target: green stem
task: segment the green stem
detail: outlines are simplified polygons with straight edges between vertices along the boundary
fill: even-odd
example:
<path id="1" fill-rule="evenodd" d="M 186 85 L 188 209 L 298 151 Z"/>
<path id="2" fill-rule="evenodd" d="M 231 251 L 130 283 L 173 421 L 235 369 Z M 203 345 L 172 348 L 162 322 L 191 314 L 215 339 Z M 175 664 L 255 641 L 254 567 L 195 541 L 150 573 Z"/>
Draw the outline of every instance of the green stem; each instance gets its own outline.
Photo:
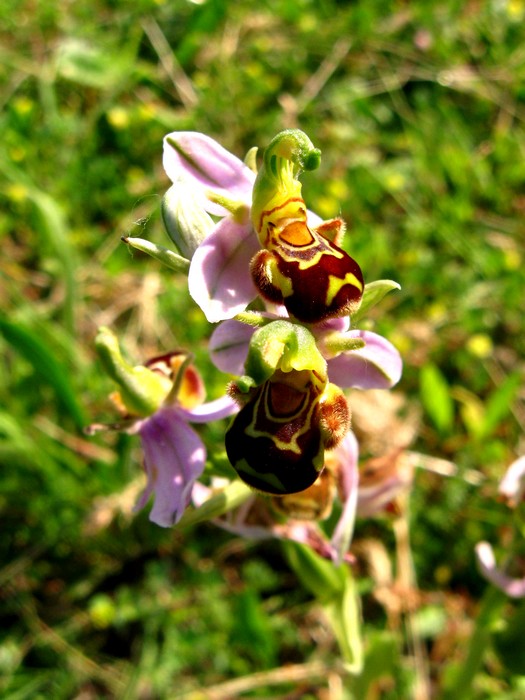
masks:
<path id="1" fill-rule="evenodd" d="M 145 239 L 134 237 L 129 237 L 125 236 L 120 239 L 129 246 L 149 255 L 170 268 L 178 272 L 188 273 L 190 265 L 190 261 L 174 252 L 168 249 L 163 246 L 157 245 Z"/>
<path id="2" fill-rule="evenodd" d="M 482 664 L 488 646 L 492 636 L 492 626 L 496 619 L 500 617 L 501 610 L 507 599 L 502 591 L 493 586 L 489 586 L 484 594 L 473 634 L 471 638 L 466 659 L 451 677 L 444 689 L 443 700 L 466 700 L 472 696 L 474 679 Z"/>

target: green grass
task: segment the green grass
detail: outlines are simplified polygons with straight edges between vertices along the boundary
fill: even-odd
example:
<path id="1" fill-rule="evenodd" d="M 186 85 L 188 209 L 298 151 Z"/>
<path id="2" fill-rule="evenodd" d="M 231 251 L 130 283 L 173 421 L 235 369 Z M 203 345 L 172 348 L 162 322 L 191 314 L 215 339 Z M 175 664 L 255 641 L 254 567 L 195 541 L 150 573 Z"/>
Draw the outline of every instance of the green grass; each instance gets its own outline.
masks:
<path id="1" fill-rule="evenodd" d="M 465 660 L 470 636 L 490 592 L 476 570 L 473 547 L 482 538 L 505 547 L 513 528 L 523 534 L 522 520 L 496 499 L 497 484 L 507 465 L 523 451 L 525 330 L 523 321 L 525 136 L 525 6 L 523 2 L 348 3 L 325 0 L 208 1 L 18 2 L 0 9 L 0 291 L 2 299 L 0 389 L 0 696 L 11 699 L 88 697 L 171 698 L 246 676 L 251 697 L 319 697 L 330 673 L 343 677 L 344 697 L 414 698 L 414 682 L 427 678 L 435 697 L 445 697 Z M 416 611 L 402 619 L 395 613 L 396 588 L 388 607 L 365 566 L 355 569 L 363 597 L 366 672 L 356 681 L 340 671 L 336 644 L 311 596 L 288 567 L 277 542 L 254 545 L 204 525 L 182 531 L 164 531 L 149 523 L 146 513 L 130 516 L 141 473 L 137 440 L 124 435 L 85 436 L 80 428 L 90 422 L 115 419 L 106 397 L 111 389 L 94 354 L 96 327 L 110 324 L 135 362 L 174 347 L 191 347 L 214 397 L 226 381 L 206 360 L 207 324 L 188 296 L 183 278 L 122 244 L 121 235 L 142 236 L 168 246 L 160 218 L 160 198 L 169 185 L 160 165 L 163 134 L 188 129 L 209 133 L 241 158 L 252 145 L 263 147 L 275 133 L 291 125 L 304 129 L 323 153 L 321 170 L 302 178 L 308 207 L 327 217 L 341 215 L 349 222 L 346 244 L 370 281 L 381 277 L 399 280 L 403 290 L 390 295 L 367 322 L 399 347 L 406 366 L 397 391 L 417 415 L 411 451 L 445 460 L 456 470 L 449 478 L 418 468 L 410 498 L 410 539 L 418 590 Z M 482 617 L 480 656 L 466 688 L 475 699 L 520 698 L 525 686 L 523 658 L 516 658 L 512 619 L 523 615 L 522 604 L 496 599 L 497 618 Z M 401 556 L 391 520 L 359 521 L 355 541 L 384 548 L 392 562 Z M 306 680 L 283 680 L 271 670 L 304 668 Z M 410 622 L 425 653 L 414 652 Z M 218 442 L 221 429 L 213 428 L 208 439 Z M 413 664 L 427 657 L 425 669 Z"/>

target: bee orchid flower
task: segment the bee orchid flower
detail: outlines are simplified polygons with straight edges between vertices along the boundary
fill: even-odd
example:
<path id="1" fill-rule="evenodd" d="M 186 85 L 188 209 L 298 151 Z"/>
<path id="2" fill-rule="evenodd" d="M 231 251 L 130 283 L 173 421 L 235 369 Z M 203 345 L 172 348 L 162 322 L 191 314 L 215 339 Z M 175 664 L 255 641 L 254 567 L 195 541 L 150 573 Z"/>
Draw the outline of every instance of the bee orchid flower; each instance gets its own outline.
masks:
<path id="1" fill-rule="evenodd" d="M 173 132 L 165 136 L 163 162 L 165 172 L 174 184 L 172 188 L 180 187 L 190 192 L 205 212 L 218 220 L 195 250 L 191 259 L 188 281 L 190 295 L 203 311 L 208 321 L 213 323 L 234 317 L 259 295 L 250 273 L 250 262 L 261 247 L 251 220 L 252 195 L 256 176 L 253 170 L 209 136 L 196 132 Z M 320 223 L 320 218 L 308 211 L 308 223 L 313 226 Z"/>
<path id="2" fill-rule="evenodd" d="M 154 358 L 145 365 L 132 367 L 122 356 L 116 337 L 106 328 L 100 328 L 96 341 L 97 349 L 105 369 L 120 389 L 111 398 L 123 417 L 123 423 L 115 427 L 128 433 L 139 435 L 144 455 L 144 467 L 147 479 L 147 484 L 135 507 L 135 511 L 143 508 L 153 493 L 155 502 L 149 516 L 151 521 L 162 527 L 170 527 L 179 521 L 191 498 L 193 486 L 205 468 L 206 449 L 200 437 L 190 425 L 194 423 L 205 423 L 228 417 L 237 411 L 236 403 L 228 396 L 204 403 L 205 389 L 199 374 L 190 362 L 190 356 L 183 352 L 175 352 Z M 102 426 L 91 426 L 88 432 L 95 432 Z"/>

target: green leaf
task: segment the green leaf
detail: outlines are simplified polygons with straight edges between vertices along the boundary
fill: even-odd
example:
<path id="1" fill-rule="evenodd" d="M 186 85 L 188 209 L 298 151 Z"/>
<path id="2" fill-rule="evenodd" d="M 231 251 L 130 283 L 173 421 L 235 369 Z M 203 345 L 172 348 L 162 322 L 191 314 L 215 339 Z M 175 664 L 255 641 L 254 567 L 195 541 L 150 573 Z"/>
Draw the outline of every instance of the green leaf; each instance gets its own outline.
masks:
<path id="1" fill-rule="evenodd" d="M 67 220 L 62 206 L 51 196 L 34 185 L 23 170 L 19 169 L 10 162 L 0 157 L 0 171 L 10 180 L 14 183 L 23 185 L 27 199 L 33 204 L 40 220 L 39 232 L 61 264 L 63 279 L 66 291 L 64 305 L 64 313 L 66 325 L 70 332 L 74 334 L 75 318 L 75 305 L 76 293 L 75 270 L 77 264 L 76 255 L 69 234 Z"/>
<path id="2" fill-rule="evenodd" d="M 401 286 L 396 282 L 392 280 L 379 280 L 366 284 L 360 306 L 351 318 L 353 327 L 357 323 L 369 312 L 371 308 L 377 304 L 392 290 L 400 290 Z"/>
<path id="3" fill-rule="evenodd" d="M 505 625 L 502 630 L 495 633 L 493 639 L 495 649 L 501 661 L 508 670 L 512 673 L 523 675 L 525 667 L 525 646 L 523 643 L 523 631 L 525 628 L 525 602 L 521 602 L 517 609 L 515 609 L 511 615 L 507 616 Z"/>
<path id="4" fill-rule="evenodd" d="M 394 677 L 401 665 L 399 649 L 399 644 L 394 633 L 387 631 L 377 631 L 369 634 L 367 640 L 367 646 L 363 670 L 355 682 L 353 689 L 355 698 L 365 698 L 369 697 L 369 692 L 373 684 L 385 679 Z"/>
<path id="5" fill-rule="evenodd" d="M 327 616 L 338 642 L 343 660 L 349 672 L 355 674 L 360 674 L 363 666 L 363 654 L 361 632 L 361 613 L 360 602 L 355 581 L 350 568 L 346 566 L 345 570 L 346 574 L 343 591 L 330 602 L 323 604 L 324 611 Z"/>
<path id="6" fill-rule="evenodd" d="M 9 322 L 5 319 L 0 318 L 0 331 L 15 350 L 31 364 L 39 381 L 52 387 L 60 404 L 65 412 L 73 419 L 78 428 L 82 428 L 85 424 L 84 414 L 77 400 L 75 390 L 71 382 L 67 367 L 63 358 L 58 358 L 51 349 L 36 332 L 19 324 Z"/>
<path id="7" fill-rule="evenodd" d="M 329 601 L 332 597 L 341 595 L 345 587 L 346 568 L 342 566 L 335 566 L 332 562 L 320 557 L 310 547 L 294 542 L 286 542 L 282 543 L 289 564 L 306 588 L 321 601 Z"/>
<path id="8" fill-rule="evenodd" d="M 430 364 L 426 364 L 422 369 L 420 375 L 420 394 L 422 403 L 427 413 L 440 433 L 446 434 L 451 430 L 454 418 L 454 406 L 449 386 L 444 376 L 437 366 Z"/>
<path id="9" fill-rule="evenodd" d="M 485 407 L 478 395 L 467 389 L 463 386 L 454 386 L 451 391 L 451 395 L 459 404 L 459 409 L 461 418 L 470 436 L 477 439 L 480 432 L 480 427 L 483 423 L 485 412 Z"/>
<path id="10" fill-rule="evenodd" d="M 133 60 L 135 51 L 125 47 L 117 53 L 116 49 L 109 49 L 105 47 L 99 47 L 75 38 L 67 38 L 59 44 L 56 59 L 56 67 L 58 72 L 62 77 L 82 85 L 102 89 L 114 87 L 129 76 L 133 65 Z"/>
<path id="11" fill-rule="evenodd" d="M 513 402 L 517 392 L 523 383 L 523 374 L 520 372 L 515 372 L 507 377 L 498 388 L 494 391 L 486 402 L 484 416 L 477 432 L 477 438 L 485 438 L 492 434 L 499 424 L 511 411 Z"/>

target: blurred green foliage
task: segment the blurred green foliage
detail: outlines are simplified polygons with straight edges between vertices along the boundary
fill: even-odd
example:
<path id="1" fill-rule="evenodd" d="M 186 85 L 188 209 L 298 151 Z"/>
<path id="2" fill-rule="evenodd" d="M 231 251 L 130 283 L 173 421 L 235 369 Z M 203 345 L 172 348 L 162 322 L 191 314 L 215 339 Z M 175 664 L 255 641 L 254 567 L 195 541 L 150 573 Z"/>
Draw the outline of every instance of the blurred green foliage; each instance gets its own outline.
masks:
<path id="1" fill-rule="evenodd" d="M 188 297 L 184 279 L 121 244 L 121 235 L 142 235 L 167 246 L 159 215 L 160 198 L 169 185 L 161 167 L 161 141 L 167 131 L 191 129 L 208 133 L 241 157 L 253 144 L 262 147 L 283 127 L 299 126 L 323 151 L 322 170 L 303 178 L 308 207 L 327 217 L 341 215 L 349 222 L 346 243 L 370 280 L 389 277 L 402 283 L 364 323 L 390 338 L 403 353 L 406 371 L 398 392 L 423 412 L 413 451 L 445 459 L 457 468 L 449 478 L 418 469 L 411 495 L 411 544 L 420 591 L 420 634 L 428 655 L 428 677 L 437 698 L 447 679 L 442 667 L 459 667 L 485 585 L 474 567 L 473 548 L 477 540 L 504 538 L 510 515 L 495 499 L 497 480 L 524 445 L 524 436 L 525 138 L 525 4 L 520 0 L 425 3 L 300 0 L 107 1 L 14 0 L 0 7 L 0 217 L 2 314 L 0 318 L 0 507 L 3 534 L 0 543 L 0 696 L 7 698 L 173 698 L 260 671 L 321 661 L 337 675 L 335 642 L 275 543 L 253 546 L 204 525 L 181 531 L 163 531 L 149 523 L 145 512 L 130 519 L 141 458 L 133 437 L 110 435 L 88 440 L 79 428 L 92 420 L 114 420 L 107 398 L 110 388 L 94 355 L 93 342 L 98 325 L 114 327 L 134 363 L 174 347 L 191 347 L 213 397 L 221 394 L 226 380 L 206 362 L 207 323 Z M 352 687 L 357 697 L 410 698 L 416 677 L 403 627 L 376 598 L 372 580 L 362 571 L 365 671 Z M 520 635 L 508 604 L 494 646 L 488 649 L 471 690 L 474 698 L 522 698 L 525 672 L 512 644 Z M 359 522 L 356 539 L 374 538 L 394 550 L 390 522 Z M 311 678 L 277 688 L 316 698 L 327 678 L 313 667 Z M 251 697 L 272 695 L 274 679 L 253 680 Z M 224 426 L 210 426 L 207 439 L 219 446 Z"/>

